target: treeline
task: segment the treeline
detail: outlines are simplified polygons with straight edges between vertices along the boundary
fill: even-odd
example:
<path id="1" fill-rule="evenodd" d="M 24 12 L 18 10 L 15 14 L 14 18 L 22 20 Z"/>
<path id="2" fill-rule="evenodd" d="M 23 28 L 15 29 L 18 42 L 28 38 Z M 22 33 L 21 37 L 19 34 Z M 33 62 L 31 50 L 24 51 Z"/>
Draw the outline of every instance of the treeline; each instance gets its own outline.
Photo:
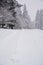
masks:
<path id="1" fill-rule="evenodd" d="M 14 0 L 0 0 L 0 28 L 13 29 L 43 29 L 43 10 L 38 10 L 36 14 L 35 21 L 33 23 L 31 20 L 30 15 L 29 15 L 25 4 L 23 5 L 19 4 L 18 1 Z M 23 13 L 21 9 L 21 8 L 23 7 Z"/>

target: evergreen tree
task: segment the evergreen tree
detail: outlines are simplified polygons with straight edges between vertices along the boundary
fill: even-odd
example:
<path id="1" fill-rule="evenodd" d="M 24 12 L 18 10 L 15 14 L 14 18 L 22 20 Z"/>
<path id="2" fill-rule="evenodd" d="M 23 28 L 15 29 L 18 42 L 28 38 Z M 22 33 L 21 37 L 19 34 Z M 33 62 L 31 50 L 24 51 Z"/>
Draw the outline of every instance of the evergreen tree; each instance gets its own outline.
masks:
<path id="1" fill-rule="evenodd" d="M 40 10 L 40 29 L 42 29 L 43 27 L 43 10 Z"/>
<path id="2" fill-rule="evenodd" d="M 29 17 L 28 12 L 25 4 L 24 3 L 23 13 L 23 17 L 25 21 L 26 25 L 26 28 L 30 28 L 31 24 L 30 25 L 31 21 L 30 16 Z"/>
<path id="3" fill-rule="evenodd" d="M 16 0 L 0 0 L 0 7 L 2 12 L 1 13 L 4 13 L 2 14 L 3 15 L 3 18 L 2 19 L 3 19 L 3 22 L 2 22 L 3 24 L 2 24 L 2 27 L 4 27 L 4 25 L 6 25 L 6 19 L 7 19 L 7 23 L 9 27 L 13 29 L 14 26 L 16 25 L 17 23 L 16 23 L 16 12 L 15 9 L 16 7 L 21 7 L 21 5 L 20 4 L 18 4 L 18 2 Z M 11 23 L 9 24 L 9 20 Z M 13 22 L 12 22 L 13 19 Z M 13 24 L 13 23 L 15 23 Z"/>
<path id="4" fill-rule="evenodd" d="M 41 29 L 43 26 L 43 10 L 38 10 L 36 16 L 36 21 L 35 19 L 36 23 L 35 24 L 36 28 Z"/>
<path id="5" fill-rule="evenodd" d="M 40 11 L 38 10 L 36 14 L 35 25 L 35 27 L 39 29 L 40 27 L 39 23 L 40 25 Z"/>
<path id="6" fill-rule="evenodd" d="M 23 12 L 23 16 L 26 17 L 27 17 L 28 14 L 27 9 L 25 4 L 24 3 Z"/>

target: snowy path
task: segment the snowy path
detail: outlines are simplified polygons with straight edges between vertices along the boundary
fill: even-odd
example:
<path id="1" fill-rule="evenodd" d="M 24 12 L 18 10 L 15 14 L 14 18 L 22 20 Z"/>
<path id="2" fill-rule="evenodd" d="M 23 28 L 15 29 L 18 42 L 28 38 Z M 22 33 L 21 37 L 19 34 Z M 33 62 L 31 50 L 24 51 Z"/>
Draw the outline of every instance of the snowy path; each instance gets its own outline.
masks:
<path id="1" fill-rule="evenodd" d="M 17 31 L 13 30 L 0 30 L 0 64 L 5 65 L 42 65 L 43 63 L 43 31 L 39 30 L 15 30 Z"/>

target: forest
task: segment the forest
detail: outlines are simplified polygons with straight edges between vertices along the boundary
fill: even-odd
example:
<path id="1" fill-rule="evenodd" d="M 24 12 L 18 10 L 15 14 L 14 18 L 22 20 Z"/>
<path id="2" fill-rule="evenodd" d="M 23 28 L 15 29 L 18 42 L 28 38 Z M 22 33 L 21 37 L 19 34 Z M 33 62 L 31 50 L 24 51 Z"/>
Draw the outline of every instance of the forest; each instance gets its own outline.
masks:
<path id="1" fill-rule="evenodd" d="M 0 28 L 9 29 L 43 29 L 43 10 L 41 9 L 42 10 L 37 10 L 35 19 L 32 23 L 30 15 L 28 13 L 27 9 L 26 4 L 22 5 L 24 4 L 17 3 L 19 2 L 15 0 L 0 0 Z M 21 8 L 23 8 L 23 13 L 21 9 Z"/>

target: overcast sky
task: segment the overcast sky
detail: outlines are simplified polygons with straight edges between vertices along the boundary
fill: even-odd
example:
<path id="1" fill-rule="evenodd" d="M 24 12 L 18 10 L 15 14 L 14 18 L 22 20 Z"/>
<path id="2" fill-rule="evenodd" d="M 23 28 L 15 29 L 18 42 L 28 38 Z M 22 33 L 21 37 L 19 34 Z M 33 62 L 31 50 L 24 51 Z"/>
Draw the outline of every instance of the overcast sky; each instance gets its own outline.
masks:
<path id="1" fill-rule="evenodd" d="M 17 0 L 18 2 L 24 4 L 25 3 L 27 7 L 28 12 L 32 20 L 34 20 L 36 13 L 37 10 L 39 9 L 43 9 L 43 0 Z"/>

